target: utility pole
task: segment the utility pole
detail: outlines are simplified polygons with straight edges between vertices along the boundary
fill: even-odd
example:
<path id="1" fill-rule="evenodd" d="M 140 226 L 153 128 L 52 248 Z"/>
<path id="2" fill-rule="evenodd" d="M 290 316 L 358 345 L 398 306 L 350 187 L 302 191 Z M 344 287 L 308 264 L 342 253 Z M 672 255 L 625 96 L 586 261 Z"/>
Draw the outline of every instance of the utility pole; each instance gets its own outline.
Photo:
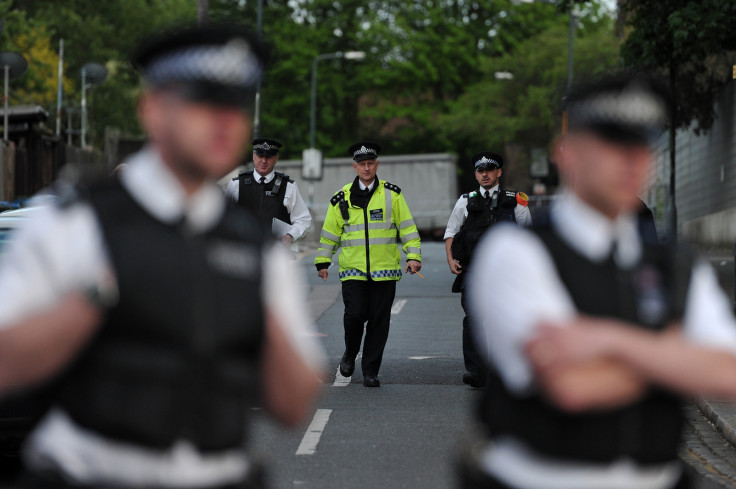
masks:
<path id="1" fill-rule="evenodd" d="M 209 19 L 209 0 L 197 0 L 197 11 L 198 25 L 202 26 L 208 23 Z"/>

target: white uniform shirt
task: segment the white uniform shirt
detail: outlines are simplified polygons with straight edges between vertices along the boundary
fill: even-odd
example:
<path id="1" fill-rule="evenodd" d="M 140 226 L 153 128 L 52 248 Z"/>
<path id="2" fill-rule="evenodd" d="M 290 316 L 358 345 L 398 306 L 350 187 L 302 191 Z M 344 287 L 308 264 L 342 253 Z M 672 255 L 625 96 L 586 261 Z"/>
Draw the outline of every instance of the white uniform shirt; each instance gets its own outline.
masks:
<path id="1" fill-rule="evenodd" d="M 308 208 L 305 202 L 301 196 L 298 188 L 294 183 L 287 181 L 283 204 L 289 213 L 291 221 L 291 225 L 287 233 L 296 240 L 304 236 L 311 223 L 312 218 Z M 228 199 L 234 203 L 237 203 L 239 196 L 239 179 L 229 181 L 226 190 L 226 195 Z M 275 177 L 275 171 L 273 171 L 265 177 L 265 183 L 270 183 Z M 253 174 L 254 181 L 258 183 L 262 176 L 254 169 Z"/>
<path id="2" fill-rule="evenodd" d="M 52 409 L 28 439 L 25 463 L 36 469 L 54 468 L 77 483 L 115 483 L 120 484 L 197 486 L 226 484 L 239 480 L 248 469 L 249 463 L 241 450 L 202 455 L 190 442 L 180 441 L 167 450 L 151 450 L 105 438 L 76 425 L 63 410 L 57 407 Z M 37 211 L 9 242 L 0 266 L 0 329 L 5 328 L 29 315 L 51 307 L 67 294 L 109 278 L 112 268 L 96 216 L 89 206 L 77 205 L 65 210 L 49 205 Z M 179 222 L 182 218 L 192 233 L 204 232 L 216 224 L 225 208 L 225 200 L 219 187 L 212 183 L 204 186 L 189 198 L 153 148 L 147 148 L 131 158 L 121 176 L 122 183 L 136 201 L 158 220 L 167 223 Z M 304 283 L 290 262 L 290 258 L 282 246 L 277 244 L 264 251 L 262 262 L 269 272 L 264 274 L 264 298 L 268 311 L 277 317 L 296 352 L 311 366 L 320 369 L 325 357 L 310 328 Z"/>
<path id="3" fill-rule="evenodd" d="M 476 263 L 469 276 L 470 303 L 474 317 L 482 318 L 475 332 L 477 340 L 484 345 L 489 358 L 510 390 L 522 395 L 533 387 L 533 374 L 529 363 L 523 352 L 524 345 L 533 337 L 536 325 L 541 321 L 559 322 L 574 318 L 577 314 L 572 298 L 558 276 L 554 262 L 540 239 L 530 232 L 516 226 L 498 225 L 479 243 Z M 500 437 L 482 456 L 485 469 L 507 484 L 528 489 L 580 489 L 600 486 L 600 481 L 605 481 L 607 489 L 659 489 L 668 487 L 679 477 L 680 469 L 676 463 L 645 469 L 625 458 L 608 465 L 562 462 L 534 453 L 520 441 L 511 437 Z M 585 204 L 572 194 L 566 193 L 551 205 L 551 223 L 566 242 L 584 256 L 594 261 L 606 260 L 615 241 L 618 245 L 614 257 L 620 267 L 630 267 L 640 259 L 642 248 L 635 216 L 623 216 L 613 222 Z M 694 267 L 686 301 L 682 332 L 691 341 L 736 354 L 736 326 L 727 297 L 719 286 L 714 272 L 708 263 L 699 260 Z"/>
<path id="4" fill-rule="evenodd" d="M 443 239 L 453 238 L 458 233 L 467 219 L 468 215 L 467 207 L 468 201 L 468 197 L 460 197 L 456 203 L 449 219 Z M 516 205 L 514 209 L 515 218 L 518 225 L 525 226 L 531 225 L 532 221 L 530 212 L 527 206 Z M 490 197 L 499 190 L 499 184 L 488 190 Z M 487 190 L 479 186 L 479 192 L 482 197 Z"/>

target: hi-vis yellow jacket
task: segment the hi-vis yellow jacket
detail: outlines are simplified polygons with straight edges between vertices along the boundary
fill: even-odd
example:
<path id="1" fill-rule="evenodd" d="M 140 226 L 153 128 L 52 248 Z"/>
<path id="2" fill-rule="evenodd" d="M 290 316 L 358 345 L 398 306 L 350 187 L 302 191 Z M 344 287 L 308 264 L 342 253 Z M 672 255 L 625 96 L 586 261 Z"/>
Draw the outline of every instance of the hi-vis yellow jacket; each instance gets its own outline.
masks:
<path id="1" fill-rule="evenodd" d="M 400 280 L 402 274 L 398 244 L 401 243 L 407 259 L 421 261 L 421 244 L 418 231 L 405 200 L 399 187 L 378 179 L 377 187 L 365 209 L 350 204 L 350 190 L 353 184 L 348 184 L 333 196 L 330 203 L 320 237 L 320 246 L 315 259 L 315 265 L 331 263 L 332 257 L 339 247 L 343 248 L 339 257 L 339 280 L 367 280 L 368 276 L 377 281 Z"/>

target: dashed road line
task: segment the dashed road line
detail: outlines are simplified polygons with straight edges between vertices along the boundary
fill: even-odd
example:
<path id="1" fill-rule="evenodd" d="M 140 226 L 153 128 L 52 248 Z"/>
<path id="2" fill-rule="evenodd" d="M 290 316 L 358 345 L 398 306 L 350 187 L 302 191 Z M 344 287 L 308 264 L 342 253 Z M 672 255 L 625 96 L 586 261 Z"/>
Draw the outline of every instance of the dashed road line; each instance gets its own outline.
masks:
<path id="1" fill-rule="evenodd" d="M 329 420 L 332 409 L 318 409 L 315 414 L 299 446 L 296 451 L 296 455 L 313 455 L 316 451 L 323 432 Z"/>
<path id="2" fill-rule="evenodd" d="M 391 311 L 391 315 L 395 315 L 399 314 L 407 302 L 407 299 L 397 299 L 392 306 Z"/>

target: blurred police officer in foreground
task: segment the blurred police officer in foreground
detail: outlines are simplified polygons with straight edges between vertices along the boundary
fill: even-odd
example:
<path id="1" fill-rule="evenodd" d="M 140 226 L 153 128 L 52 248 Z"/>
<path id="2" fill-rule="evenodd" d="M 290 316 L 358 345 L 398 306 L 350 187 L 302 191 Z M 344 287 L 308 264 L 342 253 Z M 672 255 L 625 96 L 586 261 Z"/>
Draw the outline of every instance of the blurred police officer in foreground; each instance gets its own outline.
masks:
<path id="1" fill-rule="evenodd" d="M 345 306 L 344 323 L 346 348 L 339 365 L 341 376 L 351 377 L 354 371 L 355 359 L 360 349 L 364 326 L 367 321 L 362 360 L 363 384 L 368 387 L 380 387 L 378 375 L 389 330 L 391 308 L 395 296 L 396 284 L 402 275 L 399 248 L 400 241 L 407 258 L 406 271 L 413 274 L 421 270 L 421 244 L 418 231 L 400 188 L 376 177 L 381 147 L 378 143 L 364 141 L 352 145 L 349 150 L 357 176 L 353 182 L 346 185 L 331 198 L 320 238 L 320 247 L 314 262 L 320 277 L 326 281 L 333 254 L 341 247 L 339 277 L 342 282 L 342 293 Z"/>
<path id="2" fill-rule="evenodd" d="M 474 175 L 480 186 L 479 190 L 462 195 L 456 203 L 449 219 L 444 237 L 447 259 L 450 270 L 456 277 L 451 291 L 461 293 L 461 304 L 465 313 L 463 321 L 463 355 L 466 372 L 463 376 L 463 382 L 475 388 L 483 387 L 486 383 L 486 368 L 473 340 L 464 282 L 473 251 L 485 231 L 495 224 L 503 222 L 515 223 L 525 226 L 531 225 L 531 217 L 528 207 L 528 199 L 525 194 L 505 189 L 499 186 L 504 162 L 500 155 L 490 152 L 482 152 L 474 155 L 471 161 L 474 168 Z"/>
<path id="3" fill-rule="evenodd" d="M 466 487 L 587 489 L 593 487 L 612 489 L 688 487 L 677 455 L 682 425 L 681 399 L 691 395 L 736 397 L 736 325 L 728 302 L 707 262 L 681 250 L 643 242 L 637 228 L 638 196 L 646 186 L 652 162 L 651 138 L 659 134 L 666 119 L 666 97 L 654 82 L 640 76 L 611 77 L 575 92 L 568 98 L 569 133 L 556 143 L 554 158 L 567 184 L 544 222 L 537 216 L 532 231 L 512 226 L 497 226 L 479 243 L 468 285 L 473 315 L 485 319 L 475 323 L 488 337 L 489 360 L 501 376 L 487 391 L 480 415 L 494 443 L 478 449 L 479 470 L 467 476 Z"/>
<path id="4" fill-rule="evenodd" d="M 271 230 L 286 246 L 290 245 L 305 234 L 311 222 L 311 215 L 295 183 L 285 174 L 273 170 L 279 158 L 279 153 L 282 143 L 274 138 L 260 137 L 252 140 L 254 169 L 241 173 L 227 185 L 226 194 L 229 200 L 252 209 L 261 219 L 266 229 Z"/>
<path id="5" fill-rule="evenodd" d="M 318 386 L 320 351 L 308 336 L 298 277 L 293 276 L 285 251 L 267 238 L 255 218 L 242 208 L 229 208 L 216 181 L 236 166 L 250 137 L 252 90 L 263 61 L 260 47 L 238 28 L 223 26 L 182 29 L 146 44 L 133 59 L 147 83 L 138 110 L 151 144 L 130 158 L 117 178 L 81 187 L 77 196 L 39 212 L 11 244 L 0 268 L 0 389 L 7 391 L 18 385 L 36 383 L 56 375 L 56 402 L 29 439 L 26 456 L 29 487 L 103 487 L 240 488 L 253 487 L 253 462 L 246 456 L 247 414 L 260 403 L 281 422 L 294 425 L 305 417 Z"/>

